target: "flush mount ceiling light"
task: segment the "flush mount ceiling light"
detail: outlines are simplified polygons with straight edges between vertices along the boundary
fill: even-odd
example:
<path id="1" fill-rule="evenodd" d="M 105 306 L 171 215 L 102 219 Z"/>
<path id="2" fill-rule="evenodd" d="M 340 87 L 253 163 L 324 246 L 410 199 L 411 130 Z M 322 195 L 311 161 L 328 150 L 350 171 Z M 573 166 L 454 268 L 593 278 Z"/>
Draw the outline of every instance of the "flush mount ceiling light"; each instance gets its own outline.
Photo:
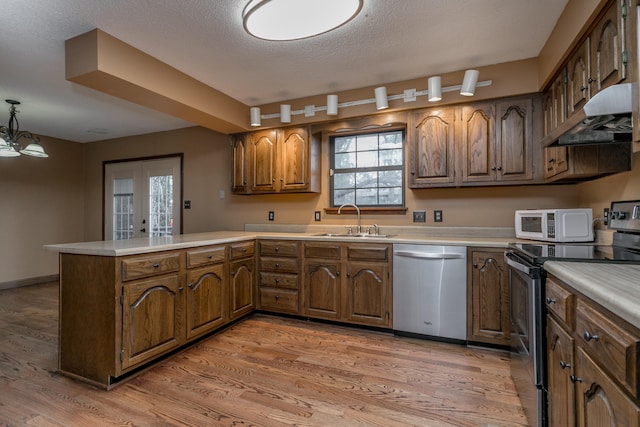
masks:
<path id="1" fill-rule="evenodd" d="M 341 26 L 356 16 L 362 8 L 363 0 L 251 0 L 243 11 L 243 24 L 246 31 L 253 36 L 264 40 L 281 41 L 302 39 L 325 33 Z"/>
<path id="2" fill-rule="evenodd" d="M 8 126 L 0 126 L 0 157 L 15 157 L 23 154 L 35 157 L 47 158 L 48 155 L 39 143 L 39 138 L 31 133 L 26 131 L 20 131 L 18 121 L 16 115 L 17 111 L 15 107 L 21 103 L 14 100 L 5 100 L 9 105 L 10 117 Z M 19 142 L 23 139 L 32 141 L 24 148 Z"/>

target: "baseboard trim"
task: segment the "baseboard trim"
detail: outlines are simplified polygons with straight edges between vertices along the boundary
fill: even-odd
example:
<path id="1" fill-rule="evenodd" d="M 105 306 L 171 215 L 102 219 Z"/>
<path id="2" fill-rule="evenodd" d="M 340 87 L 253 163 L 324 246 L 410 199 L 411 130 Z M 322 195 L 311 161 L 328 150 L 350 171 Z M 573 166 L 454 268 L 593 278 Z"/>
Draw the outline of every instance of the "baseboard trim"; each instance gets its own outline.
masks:
<path id="1" fill-rule="evenodd" d="M 53 274 L 55 275 L 40 276 L 31 278 L 12 281 L 2 282 L 0 284 L 0 290 L 3 290 L 28 286 L 45 283 L 56 281 L 59 281 L 59 274 Z"/>

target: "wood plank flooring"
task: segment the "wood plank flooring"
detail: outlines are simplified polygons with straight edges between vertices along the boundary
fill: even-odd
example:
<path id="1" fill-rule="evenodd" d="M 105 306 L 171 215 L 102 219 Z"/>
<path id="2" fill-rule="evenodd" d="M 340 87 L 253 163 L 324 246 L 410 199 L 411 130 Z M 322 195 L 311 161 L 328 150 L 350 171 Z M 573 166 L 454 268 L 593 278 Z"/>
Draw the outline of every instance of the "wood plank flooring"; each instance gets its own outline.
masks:
<path id="1" fill-rule="evenodd" d="M 0 291 L 0 425 L 15 426 L 239 426 L 244 425 L 267 426 L 524 426 L 526 421 L 509 374 L 508 354 L 498 351 L 473 349 L 451 344 L 395 337 L 388 334 L 262 315 L 253 316 L 165 361 L 111 391 L 104 391 L 57 374 L 58 304 L 57 283 Z"/>

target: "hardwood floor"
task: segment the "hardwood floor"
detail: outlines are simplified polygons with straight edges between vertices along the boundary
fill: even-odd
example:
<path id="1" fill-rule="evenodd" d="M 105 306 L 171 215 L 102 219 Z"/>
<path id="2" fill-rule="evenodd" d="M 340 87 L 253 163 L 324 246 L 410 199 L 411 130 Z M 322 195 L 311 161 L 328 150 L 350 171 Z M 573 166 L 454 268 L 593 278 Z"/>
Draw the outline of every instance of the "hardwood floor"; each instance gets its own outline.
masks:
<path id="1" fill-rule="evenodd" d="M 508 355 L 504 352 L 474 349 L 443 343 L 395 337 L 388 334 L 261 315 L 251 317 L 175 356 L 110 391 L 104 391 L 57 374 L 57 283 L 0 291 L 0 424 L 12 426 L 32 425 L 37 426 L 210 426 L 214 425 L 303 426 L 526 426 L 526 420 L 509 374 Z"/>

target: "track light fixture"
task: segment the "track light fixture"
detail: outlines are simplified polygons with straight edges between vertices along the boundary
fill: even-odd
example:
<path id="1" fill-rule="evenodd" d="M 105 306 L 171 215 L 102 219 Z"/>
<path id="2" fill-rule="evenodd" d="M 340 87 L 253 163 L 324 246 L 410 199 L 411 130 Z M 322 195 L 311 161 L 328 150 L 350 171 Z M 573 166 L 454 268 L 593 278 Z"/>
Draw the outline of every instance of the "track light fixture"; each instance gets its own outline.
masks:
<path id="1" fill-rule="evenodd" d="M 377 111 L 389 108 L 389 101 L 402 100 L 406 103 L 416 101 L 416 97 L 428 95 L 429 102 L 436 102 L 442 100 L 442 93 L 459 91 L 462 96 L 474 96 L 476 87 L 484 87 L 492 85 L 492 80 L 478 82 L 479 70 L 466 70 L 462 85 L 441 87 L 441 76 L 434 76 L 427 78 L 427 90 L 406 89 L 401 93 L 393 95 L 388 95 L 385 85 L 374 89 L 374 98 L 338 103 L 338 95 L 332 94 L 327 96 L 327 106 L 306 105 L 302 110 L 292 110 L 290 105 L 284 103 L 280 107 L 280 113 L 261 115 L 260 107 L 251 107 L 251 126 L 261 126 L 261 119 L 280 118 L 281 123 L 291 123 L 291 115 L 299 115 L 303 114 L 307 117 L 314 116 L 316 112 L 326 111 L 327 116 L 334 116 L 338 114 L 338 109 L 375 103 Z"/>

